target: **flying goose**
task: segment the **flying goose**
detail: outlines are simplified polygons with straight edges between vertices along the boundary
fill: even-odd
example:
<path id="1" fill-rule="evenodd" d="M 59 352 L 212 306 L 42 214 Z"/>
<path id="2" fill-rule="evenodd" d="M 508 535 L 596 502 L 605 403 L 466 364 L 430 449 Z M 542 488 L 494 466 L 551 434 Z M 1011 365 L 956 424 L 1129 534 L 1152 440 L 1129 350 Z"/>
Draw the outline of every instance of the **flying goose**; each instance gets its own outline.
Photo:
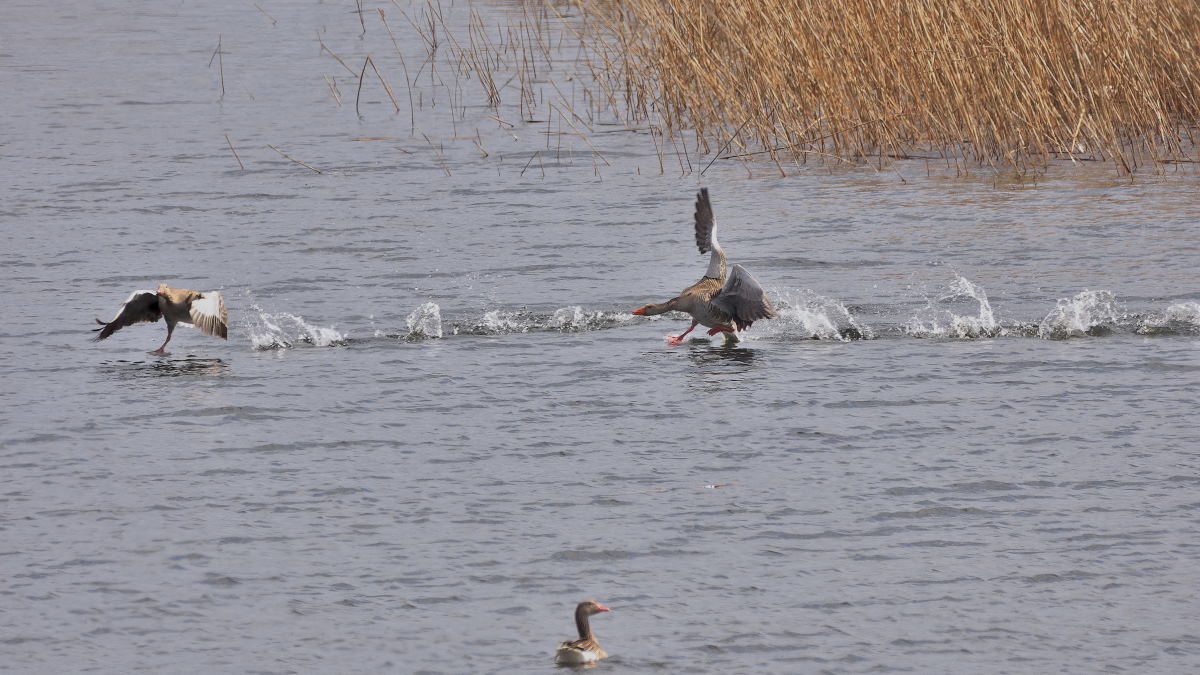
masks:
<path id="1" fill-rule="evenodd" d="M 600 612 L 610 612 L 609 608 L 593 600 L 586 600 L 579 603 L 576 608 L 575 617 L 579 638 L 561 643 L 556 652 L 556 663 L 562 665 L 583 665 L 592 664 L 608 656 L 592 633 L 589 624 L 589 617 Z"/>
<path id="2" fill-rule="evenodd" d="M 718 243 L 712 209 L 707 188 L 702 188 L 697 196 L 694 219 L 696 242 L 701 254 L 712 252 L 704 278 L 667 302 L 647 304 L 632 311 L 635 315 L 657 315 L 673 310 L 685 312 L 694 318 L 691 324 L 681 335 L 665 337 L 669 345 L 677 345 L 699 324 L 710 327 L 709 336 L 724 332 L 734 335 L 739 331 L 750 327 L 754 321 L 776 317 L 776 312 L 760 284 L 744 267 L 734 264 L 727 270 L 725 253 Z"/>
<path id="3" fill-rule="evenodd" d="M 227 329 L 228 317 L 223 298 L 219 292 L 200 292 L 192 290 L 172 288 L 160 283 L 156 291 L 140 290 L 133 292 L 113 319 L 107 322 L 96 319 L 101 328 L 95 329 L 99 334 L 94 341 L 103 340 L 123 327 L 143 322 L 155 322 L 164 317 L 167 324 L 167 336 L 162 345 L 150 354 L 165 354 L 164 349 L 170 340 L 177 323 L 193 325 L 205 334 L 227 339 Z"/>

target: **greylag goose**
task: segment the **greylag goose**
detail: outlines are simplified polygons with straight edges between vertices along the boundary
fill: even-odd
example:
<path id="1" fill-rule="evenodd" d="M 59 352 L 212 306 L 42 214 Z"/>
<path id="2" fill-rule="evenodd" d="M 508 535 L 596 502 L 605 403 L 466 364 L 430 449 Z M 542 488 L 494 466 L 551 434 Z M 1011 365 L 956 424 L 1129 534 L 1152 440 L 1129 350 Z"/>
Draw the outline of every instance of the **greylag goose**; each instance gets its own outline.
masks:
<path id="1" fill-rule="evenodd" d="M 679 336 L 667 336 L 668 344 L 676 345 L 699 324 L 710 327 L 709 336 L 723 331 L 736 338 L 736 332 L 750 327 L 754 321 L 776 317 L 776 312 L 760 284 L 744 267 L 736 264 L 727 269 L 725 253 L 718 243 L 712 209 L 707 188 L 702 188 L 697 196 L 694 219 L 696 243 L 701 254 L 710 253 L 709 265 L 703 278 L 667 302 L 647 304 L 632 311 L 635 315 L 658 315 L 673 310 L 685 312 L 693 317 L 691 325 Z"/>
<path id="2" fill-rule="evenodd" d="M 600 612 L 610 612 L 609 608 L 593 600 L 584 600 L 577 605 L 575 613 L 575 619 L 579 635 L 578 639 L 563 642 L 556 651 L 556 663 L 563 665 L 583 665 L 592 664 L 608 656 L 592 633 L 589 624 L 589 617 Z"/>
<path id="3" fill-rule="evenodd" d="M 167 336 L 162 345 L 150 354 L 165 354 L 164 349 L 170 340 L 177 323 L 193 325 L 205 334 L 227 339 L 227 327 L 228 317 L 223 298 L 219 292 L 200 292 L 192 290 L 172 288 L 160 283 L 156 291 L 140 290 L 132 293 L 112 320 L 107 322 L 96 319 L 101 328 L 95 329 L 99 334 L 94 341 L 103 340 L 125 326 L 143 322 L 155 322 L 164 317 L 167 324 Z"/>

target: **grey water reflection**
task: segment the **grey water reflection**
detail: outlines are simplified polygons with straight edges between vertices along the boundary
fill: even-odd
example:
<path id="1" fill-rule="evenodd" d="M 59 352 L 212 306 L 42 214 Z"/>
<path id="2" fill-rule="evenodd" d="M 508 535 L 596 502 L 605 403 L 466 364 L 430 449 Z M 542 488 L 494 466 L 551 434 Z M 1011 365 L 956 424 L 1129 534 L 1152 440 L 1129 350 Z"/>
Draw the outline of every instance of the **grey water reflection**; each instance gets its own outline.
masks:
<path id="1" fill-rule="evenodd" d="M 144 361 L 126 361 L 118 360 L 100 365 L 100 371 L 118 379 L 131 379 L 165 377 L 217 377 L 232 373 L 231 365 L 219 358 L 189 357 L 182 358 L 160 358 Z"/>
<path id="2" fill-rule="evenodd" d="M 699 371 L 714 370 L 725 370 L 733 372 L 751 372 L 757 356 L 756 350 L 735 344 L 720 344 L 706 349 L 695 346 L 687 352 L 689 359 L 697 366 Z"/>

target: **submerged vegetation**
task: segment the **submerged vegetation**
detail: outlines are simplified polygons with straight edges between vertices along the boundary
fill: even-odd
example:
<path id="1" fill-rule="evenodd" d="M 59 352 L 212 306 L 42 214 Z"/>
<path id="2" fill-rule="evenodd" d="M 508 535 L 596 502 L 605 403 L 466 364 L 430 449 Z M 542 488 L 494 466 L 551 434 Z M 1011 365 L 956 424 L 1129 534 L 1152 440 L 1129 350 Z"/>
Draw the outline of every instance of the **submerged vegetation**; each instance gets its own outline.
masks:
<path id="1" fill-rule="evenodd" d="M 1199 115 L 1200 6 L 1190 0 L 836 0 L 825 2 L 798 0 L 624 0 L 618 3 L 578 0 L 594 21 L 589 41 L 598 60 L 600 78 L 632 110 L 647 118 L 659 115 L 667 129 L 695 129 L 705 152 L 760 153 L 776 162 L 803 162 L 812 157 L 850 161 L 883 161 L 888 158 L 937 157 L 962 168 L 981 164 L 1033 170 L 1055 159 L 1110 162 L 1125 173 L 1143 166 L 1197 161 L 1192 135 Z"/>

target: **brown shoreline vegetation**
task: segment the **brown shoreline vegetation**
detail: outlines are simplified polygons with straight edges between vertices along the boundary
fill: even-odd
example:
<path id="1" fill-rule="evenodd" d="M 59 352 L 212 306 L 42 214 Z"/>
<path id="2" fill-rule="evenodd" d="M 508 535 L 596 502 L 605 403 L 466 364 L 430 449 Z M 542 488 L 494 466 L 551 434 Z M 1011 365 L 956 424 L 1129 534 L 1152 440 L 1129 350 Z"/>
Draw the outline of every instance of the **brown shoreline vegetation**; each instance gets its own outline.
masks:
<path id="1" fill-rule="evenodd" d="M 968 174 L 978 167 L 1035 174 L 1055 165 L 1110 166 L 1123 175 L 1200 165 L 1196 134 L 1200 103 L 1200 3 L 1189 0 L 510 0 L 482 12 L 472 3 L 392 0 L 389 6 L 353 13 L 353 28 L 317 36 L 319 51 L 332 59 L 320 82 L 332 103 L 362 117 L 380 102 L 401 121 L 409 138 L 425 141 L 395 150 L 426 155 L 449 175 L 443 144 L 469 141 L 482 157 L 501 164 L 514 160 L 525 172 L 588 162 L 598 177 L 609 162 L 602 149 L 604 135 L 618 130 L 648 135 L 661 172 L 704 173 L 716 160 L 737 161 L 752 175 L 797 173 L 809 165 L 890 168 L 899 160 L 923 162 L 928 172 Z M 494 126 L 499 135 L 481 133 L 481 117 Z M 395 143 L 392 136 L 356 140 Z"/>
<path id="2" fill-rule="evenodd" d="M 1058 160 L 1112 163 L 1120 173 L 1198 161 L 1193 137 L 1200 112 L 1200 3 L 1187 0 L 708 0 L 574 0 L 584 17 L 582 35 L 591 50 L 592 71 L 611 103 L 622 106 L 625 117 L 660 123 L 668 136 L 692 129 L 702 154 L 773 162 L 786 174 L 785 164 L 821 161 L 885 164 L 894 159 L 934 159 L 962 172 L 976 166 L 1037 171 Z"/>

